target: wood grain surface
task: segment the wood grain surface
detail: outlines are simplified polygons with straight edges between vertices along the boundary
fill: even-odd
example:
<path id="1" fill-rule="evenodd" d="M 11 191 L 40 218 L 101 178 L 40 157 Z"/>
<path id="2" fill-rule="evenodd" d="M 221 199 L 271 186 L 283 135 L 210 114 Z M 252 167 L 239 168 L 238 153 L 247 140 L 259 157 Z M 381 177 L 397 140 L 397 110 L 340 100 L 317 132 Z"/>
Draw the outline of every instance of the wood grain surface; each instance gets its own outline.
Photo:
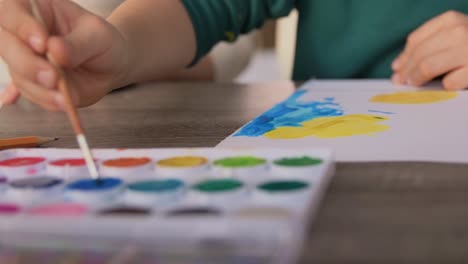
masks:
<path id="1" fill-rule="evenodd" d="M 356 263 L 364 264 L 391 263 L 414 263 L 419 264 L 446 263 L 468 263 L 468 164 L 404 163 L 348 163 L 338 164 L 337 172 L 317 217 L 310 227 L 310 235 L 303 252 L 301 263 L 335 264 Z M 212 147 L 248 121 L 283 99 L 294 90 L 293 84 L 254 84 L 250 85 L 187 83 L 149 84 L 128 88 L 112 93 L 96 105 L 80 111 L 92 148 L 134 147 Z M 67 119 L 63 113 L 48 113 L 22 100 L 18 105 L 6 107 L 0 111 L 0 138 L 34 135 L 61 138 L 47 147 L 77 147 L 74 136 Z"/>

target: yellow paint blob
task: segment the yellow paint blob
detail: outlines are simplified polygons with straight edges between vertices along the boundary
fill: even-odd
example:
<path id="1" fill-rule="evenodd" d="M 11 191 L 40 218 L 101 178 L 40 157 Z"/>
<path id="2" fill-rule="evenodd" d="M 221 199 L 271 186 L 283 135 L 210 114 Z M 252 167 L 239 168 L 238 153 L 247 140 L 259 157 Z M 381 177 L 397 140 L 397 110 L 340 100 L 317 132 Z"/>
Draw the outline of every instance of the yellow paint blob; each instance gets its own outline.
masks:
<path id="1" fill-rule="evenodd" d="M 377 95 L 370 99 L 370 102 L 392 104 L 426 104 L 435 103 L 443 101 L 450 100 L 458 96 L 458 92 L 442 91 L 412 91 L 410 92 L 398 92 L 389 94 L 385 94 Z"/>
<path id="2" fill-rule="evenodd" d="M 325 117 L 317 118 L 301 123 L 303 127 L 280 127 L 265 134 L 265 137 L 272 139 L 287 139 L 302 138 L 310 136 L 314 136 L 320 138 L 332 138 L 345 137 L 359 135 L 372 135 L 376 133 L 386 131 L 390 126 L 378 123 L 389 119 L 386 117 L 361 114 L 353 114 L 355 115 L 350 115 L 331 117 Z"/>
<path id="3" fill-rule="evenodd" d="M 157 164 L 158 166 L 167 167 L 176 167 L 180 168 L 189 167 L 194 167 L 203 165 L 207 163 L 208 161 L 209 160 L 203 157 L 193 156 L 181 156 L 179 157 L 175 157 L 162 160 L 160 160 Z"/>

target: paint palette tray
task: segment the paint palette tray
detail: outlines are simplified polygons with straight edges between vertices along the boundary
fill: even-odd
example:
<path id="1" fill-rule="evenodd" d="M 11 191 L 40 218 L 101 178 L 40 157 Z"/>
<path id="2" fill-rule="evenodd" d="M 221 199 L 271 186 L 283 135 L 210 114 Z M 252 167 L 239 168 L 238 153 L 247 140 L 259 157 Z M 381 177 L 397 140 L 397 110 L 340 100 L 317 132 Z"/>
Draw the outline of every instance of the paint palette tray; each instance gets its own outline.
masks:
<path id="1" fill-rule="evenodd" d="M 334 162 L 332 152 L 326 149 L 239 149 L 195 148 L 191 149 L 102 149 L 93 151 L 102 179 L 98 181 L 90 179 L 79 150 L 69 149 L 21 149 L 0 151 L 0 258 L 4 248 L 28 252 L 28 256 L 35 252 L 59 254 L 62 260 L 64 254 L 101 256 L 103 262 L 129 250 L 129 261 L 120 263 L 136 263 L 155 260 L 173 261 L 175 257 L 179 263 L 194 263 L 194 258 L 204 263 L 224 263 L 218 259 L 237 261 L 243 260 L 253 263 L 290 263 L 297 258 L 309 224 L 315 213 L 334 171 Z"/>

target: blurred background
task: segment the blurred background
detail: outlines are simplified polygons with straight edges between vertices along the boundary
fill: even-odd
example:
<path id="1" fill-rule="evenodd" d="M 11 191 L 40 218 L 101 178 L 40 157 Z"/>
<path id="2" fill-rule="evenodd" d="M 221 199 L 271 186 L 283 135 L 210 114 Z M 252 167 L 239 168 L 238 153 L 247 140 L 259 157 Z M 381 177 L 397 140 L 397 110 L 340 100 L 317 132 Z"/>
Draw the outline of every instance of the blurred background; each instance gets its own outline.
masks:
<path id="1" fill-rule="evenodd" d="M 256 82 L 263 82 L 285 80 L 290 80 L 292 73 L 296 40 L 296 35 L 298 15 L 297 11 L 293 11 L 288 17 L 275 21 L 267 22 L 264 27 L 254 34 L 256 43 L 256 46 L 248 64 L 234 80 L 241 83 Z"/>

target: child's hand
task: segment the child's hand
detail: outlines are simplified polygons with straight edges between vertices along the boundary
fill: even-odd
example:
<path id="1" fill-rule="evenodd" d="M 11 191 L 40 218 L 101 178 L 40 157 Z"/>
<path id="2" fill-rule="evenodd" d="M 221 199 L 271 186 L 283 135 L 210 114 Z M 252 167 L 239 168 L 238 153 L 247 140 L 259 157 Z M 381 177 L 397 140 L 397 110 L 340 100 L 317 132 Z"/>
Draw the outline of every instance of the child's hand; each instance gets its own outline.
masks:
<path id="1" fill-rule="evenodd" d="M 395 73 L 392 78 L 393 81 L 400 84 L 407 83 L 413 85 L 422 85 L 441 75 L 445 75 L 443 79 L 443 84 L 446 89 L 454 90 L 468 88 L 468 15 L 452 11 L 449 11 L 429 21 L 411 34 L 408 38 L 407 44 L 404 50 L 394 62 L 392 66 Z"/>
<path id="2" fill-rule="evenodd" d="M 47 26 L 47 30 L 33 17 L 29 0 L 3 0 L 0 4 L 0 55 L 8 65 L 13 82 L 0 97 L 0 102 L 7 104 L 14 103 L 19 93 L 23 96 L 46 109 L 54 111 L 63 109 L 63 99 L 57 88 L 58 75 L 53 66 L 43 57 L 47 51 L 65 69 L 69 86 L 72 91 L 73 98 L 77 106 L 85 106 L 95 103 L 113 88 L 125 84 L 125 76 L 127 72 L 129 57 L 125 39 L 113 26 L 104 20 L 86 11 L 77 5 L 67 0 L 38 0 L 42 15 Z"/>

